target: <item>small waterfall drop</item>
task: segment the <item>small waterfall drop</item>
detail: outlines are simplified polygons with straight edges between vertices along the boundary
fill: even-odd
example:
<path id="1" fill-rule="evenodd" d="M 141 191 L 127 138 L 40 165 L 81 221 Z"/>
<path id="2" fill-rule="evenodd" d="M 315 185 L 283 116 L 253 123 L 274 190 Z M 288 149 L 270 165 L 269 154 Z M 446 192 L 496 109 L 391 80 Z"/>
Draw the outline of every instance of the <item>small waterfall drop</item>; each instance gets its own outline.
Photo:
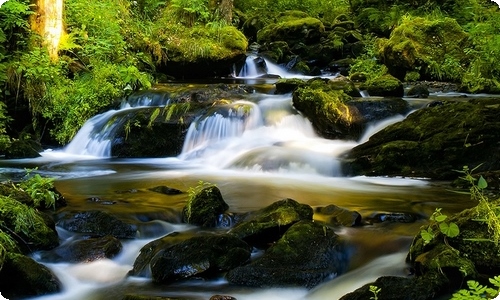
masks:
<path id="1" fill-rule="evenodd" d="M 129 114 L 136 110 L 146 107 L 163 107 L 169 104 L 170 101 L 168 95 L 164 93 L 156 93 L 158 94 L 135 95 L 124 100 L 121 104 L 119 109 L 106 112 L 93 117 L 86 122 L 68 145 L 63 150 L 65 154 L 81 155 L 97 157 L 111 157 L 111 151 L 112 141 L 116 134 L 124 125 L 128 121 L 131 116 Z"/>

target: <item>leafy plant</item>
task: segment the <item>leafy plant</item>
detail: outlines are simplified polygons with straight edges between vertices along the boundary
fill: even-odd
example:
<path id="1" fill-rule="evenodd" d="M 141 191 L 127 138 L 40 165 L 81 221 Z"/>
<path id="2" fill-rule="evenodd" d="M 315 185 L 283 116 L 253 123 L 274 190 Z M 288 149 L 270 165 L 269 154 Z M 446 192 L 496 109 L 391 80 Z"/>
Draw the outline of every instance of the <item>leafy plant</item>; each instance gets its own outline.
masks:
<path id="1" fill-rule="evenodd" d="M 369 298 L 373 300 L 378 300 L 378 294 L 381 290 L 381 288 L 376 287 L 378 286 L 370 285 L 369 290 L 373 295 L 373 296 Z"/>
<path id="2" fill-rule="evenodd" d="M 500 292 L 500 276 L 495 276 L 494 278 L 490 278 L 489 281 L 494 287 L 494 288 L 482 285 L 476 281 L 472 280 L 467 281 L 468 289 L 462 289 L 457 292 L 453 294 L 451 300 L 473 300 L 492 299 L 496 299 Z"/>
<path id="3" fill-rule="evenodd" d="M 191 211 L 191 206 L 192 200 L 194 200 L 197 195 L 204 189 L 210 187 L 215 187 L 216 185 L 211 183 L 200 180 L 196 186 L 194 187 L 190 187 L 188 190 L 188 199 L 186 207 L 186 214 L 187 220 L 189 223 L 192 212 Z"/>
<path id="4" fill-rule="evenodd" d="M 424 241 L 424 245 L 426 245 L 433 241 L 440 231 L 445 237 L 454 237 L 458 236 L 460 232 L 459 228 L 457 224 L 453 222 L 446 222 L 448 216 L 441 213 L 441 208 L 436 208 L 435 212 L 430 216 L 431 223 L 426 229 L 422 229 L 420 233 L 421 236 Z"/>
<path id="5" fill-rule="evenodd" d="M 19 183 L 19 187 L 30 195 L 34 202 L 34 207 L 39 208 L 37 207 L 55 208 L 56 201 L 58 196 L 54 189 L 54 178 L 44 177 L 37 173 L 32 175 L 33 170 L 27 170 L 26 171 L 27 173 L 24 180 Z"/>
<path id="6" fill-rule="evenodd" d="M 487 181 L 481 176 L 477 180 L 472 174 L 480 165 L 470 170 L 468 166 L 464 166 L 462 171 L 459 171 L 465 175 L 461 178 L 471 185 L 469 191 L 472 200 L 478 201 L 478 205 L 476 206 L 478 217 L 475 221 L 484 222 L 488 225 L 488 230 L 490 234 L 490 240 L 498 245 L 500 242 L 500 218 L 499 214 L 500 210 L 498 206 L 494 206 L 489 200 L 487 196 L 484 194 L 484 190 L 488 187 Z"/>

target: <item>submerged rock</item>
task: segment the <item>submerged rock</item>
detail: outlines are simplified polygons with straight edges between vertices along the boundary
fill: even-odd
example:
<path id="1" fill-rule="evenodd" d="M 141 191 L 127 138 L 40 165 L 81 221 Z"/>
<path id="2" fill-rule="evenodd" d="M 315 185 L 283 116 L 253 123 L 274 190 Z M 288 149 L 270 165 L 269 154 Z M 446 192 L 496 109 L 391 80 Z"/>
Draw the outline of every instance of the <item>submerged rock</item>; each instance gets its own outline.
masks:
<path id="1" fill-rule="evenodd" d="M 60 219 L 55 223 L 59 226 L 69 231 L 85 234 L 91 236 L 103 236 L 110 235 L 119 238 L 131 239 L 136 237 L 137 231 L 137 226 L 133 224 L 128 224 L 108 213 L 102 211 L 90 210 L 92 211 L 74 212 L 63 212 L 58 218 Z"/>
<path id="2" fill-rule="evenodd" d="M 261 246 L 279 239 L 286 230 L 292 225 L 302 220 L 312 220 L 313 212 L 312 208 L 307 205 L 299 203 L 292 199 L 283 199 L 257 211 L 249 213 L 240 220 L 228 233 L 235 235 L 253 245 Z"/>
<path id="3" fill-rule="evenodd" d="M 2 295 L 8 299 L 16 299 L 39 296 L 56 293 L 60 291 L 62 286 L 57 277 L 46 267 L 36 262 L 32 259 L 23 255 L 12 253 L 7 253 L 4 263 L 0 271 L 0 288 Z"/>
<path id="4" fill-rule="evenodd" d="M 346 227 L 356 226 L 361 224 L 361 216 L 358 212 L 339 207 L 335 205 L 329 205 L 327 206 L 316 209 L 316 213 L 320 214 L 327 219 L 327 223 L 336 226 L 348 226 Z"/>
<path id="5" fill-rule="evenodd" d="M 334 278 L 345 271 L 348 263 L 348 259 L 337 236 L 331 228 L 313 221 L 300 221 L 289 228 L 282 237 L 275 243 L 260 257 L 248 264 L 229 271 L 226 276 L 227 280 L 233 284 L 258 287 L 272 287 L 299 286 L 311 288 L 328 279 Z"/>
<path id="6" fill-rule="evenodd" d="M 229 207 L 222 197 L 220 190 L 214 185 L 202 187 L 195 195 L 189 198 L 182 212 L 184 222 L 204 227 L 212 227 L 216 226 L 219 216 L 225 212 Z"/>

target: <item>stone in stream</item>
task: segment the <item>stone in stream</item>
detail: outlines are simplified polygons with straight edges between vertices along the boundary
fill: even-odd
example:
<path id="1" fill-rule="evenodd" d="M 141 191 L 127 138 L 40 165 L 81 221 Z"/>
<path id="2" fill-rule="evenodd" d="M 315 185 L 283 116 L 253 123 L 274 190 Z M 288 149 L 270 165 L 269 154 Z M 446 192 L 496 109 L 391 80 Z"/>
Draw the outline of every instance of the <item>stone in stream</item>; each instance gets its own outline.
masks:
<path id="1" fill-rule="evenodd" d="M 335 277 L 341 274 L 346 270 L 348 263 L 348 255 L 338 237 L 331 228 L 320 223 L 309 220 L 305 220 L 292 225 L 280 239 L 265 251 L 263 255 L 248 264 L 229 271 L 226 276 L 227 280 L 232 284 L 257 287 L 275 287 L 298 286 L 312 288 L 324 281 Z"/>
<path id="2" fill-rule="evenodd" d="M 301 204 L 292 199 L 283 199 L 272 204 L 257 211 L 249 213 L 245 216 L 241 218 L 238 222 L 229 232 L 255 246 L 264 246 L 275 241 L 280 238 L 283 233 L 293 224 L 302 220 L 312 220 L 313 210 L 309 205 Z"/>
<path id="3" fill-rule="evenodd" d="M 166 283 L 178 280 L 189 278 L 194 276 L 201 277 L 209 276 L 215 273 L 227 271 L 245 263 L 250 259 L 251 249 L 248 244 L 233 235 L 223 234 L 208 234 L 191 236 L 185 233 L 173 233 L 151 242 L 144 246 L 135 262 L 133 268 L 128 275 L 137 276 L 151 276 L 154 282 L 159 283 Z"/>
<path id="4" fill-rule="evenodd" d="M 108 236 L 71 241 L 49 251 L 41 252 L 41 260 L 45 262 L 68 262 L 72 263 L 81 262 L 89 262 L 107 258 L 112 258 L 120 252 L 122 248 L 121 242 L 113 236 L 107 235 Z"/>
<path id="5" fill-rule="evenodd" d="M 327 222 L 334 226 L 345 226 L 349 227 L 361 225 L 361 216 L 358 212 L 339 207 L 335 205 L 329 205 L 325 207 L 321 207 L 316 209 L 316 213 L 320 214 L 328 218 Z"/>
<path id="6" fill-rule="evenodd" d="M 216 226 L 219 216 L 225 212 L 229 207 L 222 197 L 220 190 L 214 185 L 209 185 L 207 186 L 201 185 L 188 200 L 182 212 L 184 222 L 195 225 L 205 227 L 212 227 Z"/>
<path id="7" fill-rule="evenodd" d="M 12 253 L 7 253 L 4 262 L 0 271 L 0 288 L 2 295 L 8 299 L 16 299 L 39 296 L 60 292 L 62 286 L 56 276 L 46 267 L 38 263 L 31 258 L 20 254 Z"/>
<path id="8" fill-rule="evenodd" d="M 137 226 L 133 224 L 128 224 L 108 213 L 102 211 L 90 210 L 92 211 L 72 212 L 64 212 L 60 215 L 58 217 L 57 225 L 69 231 L 85 234 L 91 236 L 103 236 L 110 235 L 119 238 L 131 239 L 136 237 L 137 231 Z"/>

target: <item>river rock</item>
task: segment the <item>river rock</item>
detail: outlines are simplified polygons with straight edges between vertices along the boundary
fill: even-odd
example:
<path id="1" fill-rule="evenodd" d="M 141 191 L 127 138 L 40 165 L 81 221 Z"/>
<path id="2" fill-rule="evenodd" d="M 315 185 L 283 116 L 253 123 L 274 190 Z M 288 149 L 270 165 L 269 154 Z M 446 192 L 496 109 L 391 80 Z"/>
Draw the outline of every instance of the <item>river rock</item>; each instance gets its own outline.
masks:
<path id="1" fill-rule="evenodd" d="M 376 176 L 381 175 L 423 177 L 435 179 L 454 179 L 459 176 L 456 170 L 462 170 L 464 164 L 472 168 L 479 166 L 476 172 L 500 170 L 500 153 L 498 143 L 500 139 L 500 98 L 454 102 L 445 101 L 440 105 L 421 109 L 411 114 L 403 121 L 389 126 L 370 137 L 369 141 L 354 148 L 346 154 L 343 167 L 344 174 L 353 175 L 365 175 Z"/>
<path id="2" fill-rule="evenodd" d="M 301 221 L 291 226 L 279 240 L 275 243 L 261 256 L 248 264 L 229 271 L 226 276 L 227 280 L 233 284 L 257 287 L 273 287 L 296 286 L 311 288 L 327 279 L 336 277 L 346 270 L 348 262 L 347 256 L 343 251 L 342 246 L 333 230 L 326 226 L 310 220 L 308 221 Z"/>
<path id="3" fill-rule="evenodd" d="M 166 186 L 155 186 L 157 187 L 149 188 L 148 190 L 159 193 L 167 195 L 175 195 L 182 194 L 182 191 L 181 191 L 177 189 Z"/>
<path id="4" fill-rule="evenodd" d="M 73 212 L 64 212 L 59 215 L 56 224 L 66 230 L 91 236 L 103 236 L 110 235 L 117 238 L 130 239 L 135 238 L 137 233 L 137 226 L 133 224 L 129 224 L 106 212 L 94 210 L 89 211 Z"/>
<path id="5" fill-rule="evenodd" d="M 398 79 L 389 74 L 371 79 L 365 82 L 360 85 L 360 90 L 366 90 L 370 96 L 396 97 L 404 97 L 404 87 L 402 82 Z"/>
<path id="6" fill-rule="evenodd" d="M 0 271 L 0 288 L 2 296 L 8 299 L 18 299 L 39 296 L 56 293 L 60 291 L 62 286 L 57 277 L 46 267 L 36 262 L 32 259 L 23 255 L 12 253 L 8 253 L 6 256 L 5 261 Z"/>
<path id="7" fill-rule="evenodd" d="M 41 255 L 41 259 L 46 262 L 50 262 L 54 263 L 61 262 L 68 262 L 72 263 L 83 262 L 90 262 L 101 259 L 108 258 L 110 259 L 117 255 L 122 249 L 122 243 L 116 238 L 107 234 L 107 236 L 102 237 L 71 241 L 60 246 L 50 251 L 43 252 Z"/>
<path id="8" fill-rule="evenodd" d="M 341 297 L 340 300 L 359 300 L 374 299 L 374 293 L 370 289 L 371 285 L 381 290 L 377 293 L 376 299 L 381 300 L 427 300 L 436 299 L 438 291 L 429 279 L 416 279 L 412 277 L 405 277 L 385 276 L 377 279 L 375 282 L 367 284 L 356 290 Z"/>
<path id="9" fill-rule="evenodd" d="M 362 220 L 361 216 L 358 212 L 339 207 L 335 205 L 329 205 L 325 207 L 320 207 L 316 209 L 316 213 L 321 215 L 327 219 L 328 224 L 335 226 L 345 226 L 350 227 L 360 225 Z"/>
<path id="10" fill-rule="evenodd" d="M 417 84 L 417 85 L 411 87 L 407 92 L 407 93 L 406 97 L 415 98 L 428 98 L 429 94 L 429 90 L 426 85 L 421 84 Z"/>
<path id="11" fill-rule="evenodd" d="M 384 98 L 380 99 L 376 98 L 356 98 L 346 102 L 355 117 L 354 122 L 358 123 L 361 130 L 365 129 L 367 124 L 381 121 L 390 117 L 399 115 L 403 116 L 409 113 L 411 110 L 409 103 L 401 98 Z"/>
<path id="12" fill-rule="evenodd" d="M 193 196 L 189 198 L 182 212 L 183 214 L 183 220 L 187 223 L 204 227 L 212 227 L 216 226 L 219 215 L 223 214 L 229 207 L 224 200 L 220 191 L 216 186 L 213 185 L 202 188 Z"/>
<path id="13" fill-rule="evenodd" d="M 235 235 L 253 245 L 261 246 L 275 241 L 280 238 L 285 231 L 292 225 L 302 220 L 312 220 L 313 210 L 310 206 L 299 203 L 292 199 L 283 199 L 272 204 L 257 211 L 252 212 L 241 218 L 237 224 L 228 232 Z"/>
<path id="14" fill-rule="evenodd" d="M 131 270 L 130 275 L 141 276 L 152 276 L 154 282 L 161 283 L 166 283 L 195 276 L 204 276 L 214 272 L 224 272 L 243 264 L 250 259 L 251 249 L 248 244 L 233 235 L 223 234 L 222 235 L 210 234 L 188 237 L 182 234 L 174 233 L 149 243 L 142 248 L 140 254 L 134 263 L 134 268 Z"/>

